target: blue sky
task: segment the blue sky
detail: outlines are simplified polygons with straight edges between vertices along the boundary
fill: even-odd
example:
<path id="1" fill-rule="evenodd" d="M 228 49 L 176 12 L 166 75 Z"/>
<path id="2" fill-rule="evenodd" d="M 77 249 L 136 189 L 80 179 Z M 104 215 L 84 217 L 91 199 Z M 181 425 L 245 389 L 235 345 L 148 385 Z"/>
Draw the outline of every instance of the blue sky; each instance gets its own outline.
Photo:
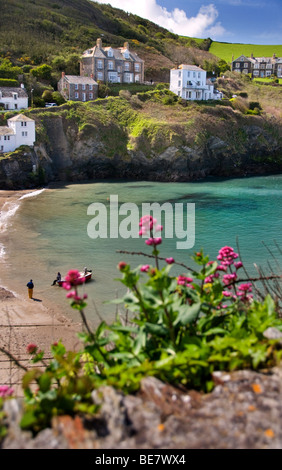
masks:
<path id="1" fill-rule="evenodd" d="M 282 44 L 282 0 L 215 0 L 206 2 L 201 0 L 106 0 L 95 0 L 99 3 L 108 3 L 127 12 L 131 12 L 156 23 L 177 34 L 191 37 L 204 38 L 209 37 L 214 40 L 222 42 L 253 44 Z"/>

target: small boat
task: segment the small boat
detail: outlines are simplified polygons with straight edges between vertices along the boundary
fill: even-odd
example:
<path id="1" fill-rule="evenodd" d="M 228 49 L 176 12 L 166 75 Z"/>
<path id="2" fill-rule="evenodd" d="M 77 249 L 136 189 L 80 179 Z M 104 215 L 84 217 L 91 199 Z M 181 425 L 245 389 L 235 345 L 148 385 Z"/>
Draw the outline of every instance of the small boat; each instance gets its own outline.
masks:
<path id="1" fill-rule="evenodd" d="M 79 275 L 78 279 L 83 279 L 83 278 L 85 279 L 84 283 L 85 282 L 89 281 L 92 277 L 92 270 L 87 270 L 87 272 L 86 273 L 82 272 L 79 273 Z M 60 281 L 57 281 L 57 285 L 61 287 L 65 281 L 65 279 L 61 279 Z"/>

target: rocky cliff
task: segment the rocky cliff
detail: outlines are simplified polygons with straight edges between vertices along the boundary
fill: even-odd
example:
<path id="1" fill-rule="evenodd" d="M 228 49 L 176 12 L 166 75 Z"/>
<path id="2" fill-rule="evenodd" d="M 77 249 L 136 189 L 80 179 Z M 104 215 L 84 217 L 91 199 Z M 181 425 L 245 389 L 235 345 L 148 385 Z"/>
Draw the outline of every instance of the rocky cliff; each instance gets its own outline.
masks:
<path id="1" fill-rule="evenodd" d="M 36 120 L 37 140 L 34 149 L 22 148 L 0 159 L 0 189 L 29 188 L 55 181 L 65 181 L 76 182 L 81 180 L 104 179 L 119 179 L 167 181 L 191 181 L 210 176 L 218 176 L 229 177 L 278 172 L 282 171 L 282 132 L 278 122 L 271 122 L 262 116 L 244 116 L 228 107 L 218 106 L 211 108 L 194 108 L 188 115 L 186 110 L 180 109 L 181 114 L 170 123 L 167 106 L 161 119 L 155 119 L 159 108 L 155 107 L 150 115 L 142 109 L 136 111 L 128 101 L 117 98 L 109 100 L 101 100 L 95 104 L 66 104 L 52 111 L 34 110 L 28 114 Z"/>

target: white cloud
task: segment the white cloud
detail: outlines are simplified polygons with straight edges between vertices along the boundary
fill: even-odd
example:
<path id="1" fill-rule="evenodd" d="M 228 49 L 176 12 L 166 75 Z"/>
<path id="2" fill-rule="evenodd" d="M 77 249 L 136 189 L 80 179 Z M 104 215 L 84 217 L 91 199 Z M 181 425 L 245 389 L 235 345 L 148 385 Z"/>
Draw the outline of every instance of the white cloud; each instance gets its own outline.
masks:
<path id="1" fill-rule="evenodd" d="M 192 37 L 204 38 L 210 36 L 215 39 L 226 32 L 220 22 L 216 22 L 218 16 L 218 12 L 214 4 L 210 4 L 205 6 L 201 6 L 196 16 L 192 17 L 188 17 L 185 11 L 176 7 L 171 11 L 157 4 L 157 0 L 141 0 L 137 1 L 127 0 L 95 0 L 101 3 L 107 3 L 112 5 L 113 7 L 121 9 L 127 12 L 132 13 L 149 20 L 177 34 Z"/>

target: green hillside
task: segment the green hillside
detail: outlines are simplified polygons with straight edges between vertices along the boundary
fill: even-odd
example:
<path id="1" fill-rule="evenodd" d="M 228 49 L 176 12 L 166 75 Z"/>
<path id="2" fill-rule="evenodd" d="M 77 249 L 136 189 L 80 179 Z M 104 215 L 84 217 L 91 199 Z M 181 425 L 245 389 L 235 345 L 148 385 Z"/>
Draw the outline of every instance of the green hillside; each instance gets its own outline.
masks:
<path id="1" fill-rule="evenodd" d="M 209 52 L 222 59 L 229 63 L 232 61 L 232 57 L 235 59 L 242 55 L 250 57 L 252 53 L 255 57 L 271 57 L 275 53 L 277 57 L 282 57 L 282 45 L 263 45 L 241 44 L 237 44 L 218 42 L 212 42 L 212 43 L 209 49 Z"/>

